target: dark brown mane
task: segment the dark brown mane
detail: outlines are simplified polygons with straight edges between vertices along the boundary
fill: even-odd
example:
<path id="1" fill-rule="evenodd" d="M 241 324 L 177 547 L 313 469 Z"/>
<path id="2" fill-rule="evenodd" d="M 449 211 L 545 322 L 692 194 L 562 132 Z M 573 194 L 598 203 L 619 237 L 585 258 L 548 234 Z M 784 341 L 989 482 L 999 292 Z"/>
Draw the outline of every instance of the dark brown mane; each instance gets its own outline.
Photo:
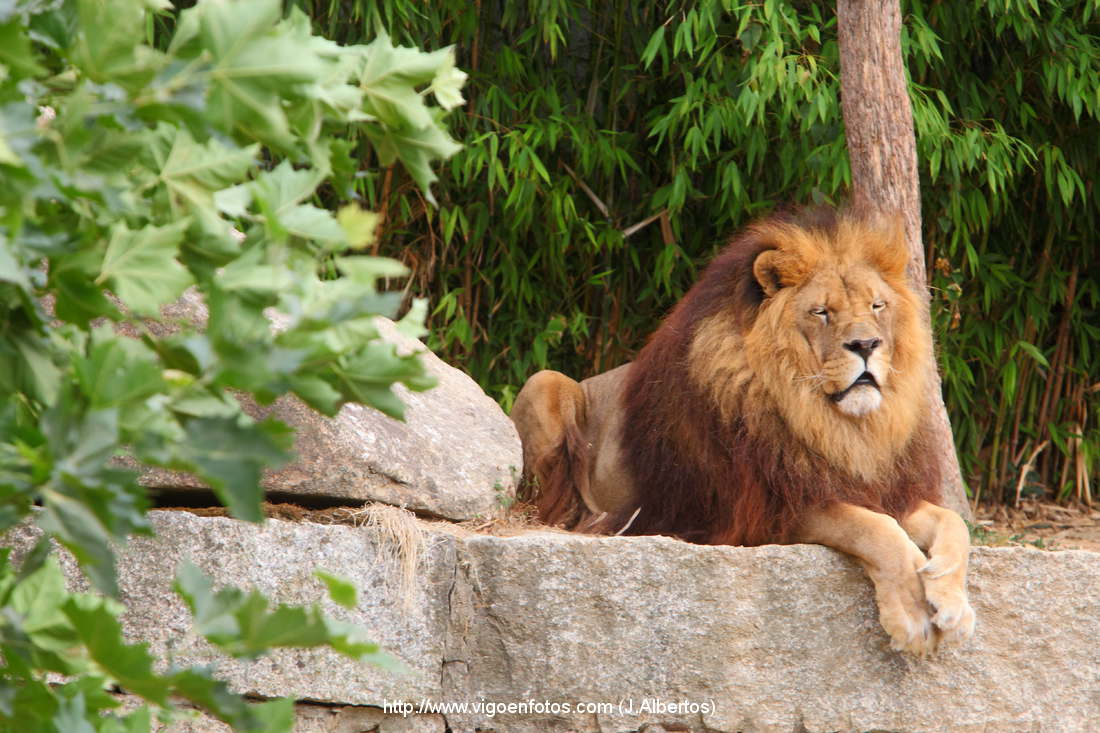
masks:
<path id="1" fill-rule="evenodd" d="M 752 434 L 738 416 L 725 421 L 711 398 L 703 394 L 690 377 L 689 354 L 697 326 L 706 318 L 722 312 L 734 314 L 729 328 L 745 330 L 754 320 L 764 296 L 753 274 L 753 260 L 770 245 L 749 230 L 720 252 L 647 343 L 634 362 L 623 392 L 624 427 L 622 437 L 625 460 L 636 487 L 639 510 L 625 532 L 632 534 L 670 534 L 693 542 L 749 545 L 789 541 L 804 510 L 839 499 L 900 517 L 909 513 L 920 500 L 938 501 L 938 465 L 922 424 L 896 462 L 889 478 L 871 485 L 852 478 L 792 439 L 780 440 L 786 432 L 778 416 L 773 432 Z M 819 209 L 777 217 L 806 229 L 827 230 L 835 227 L 836 215 Z M 630 514 L 608 518 L 607 527 L 619 528 L 630 518 Z"/>

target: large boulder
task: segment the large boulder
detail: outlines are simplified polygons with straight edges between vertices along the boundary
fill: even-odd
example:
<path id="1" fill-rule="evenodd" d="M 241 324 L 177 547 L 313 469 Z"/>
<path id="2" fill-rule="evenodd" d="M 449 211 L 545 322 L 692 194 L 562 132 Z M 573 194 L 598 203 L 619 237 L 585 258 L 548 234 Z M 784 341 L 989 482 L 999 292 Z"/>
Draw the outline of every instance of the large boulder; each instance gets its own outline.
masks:
<path id="1" fill-rule="evenodd" d="M 399 333 L 391 321 L 380 317 L 377 322 L 381 335 L 405 353 L 419 351 L 427 371 L 439 381 L 437 386 L 425 392 L 412 392 L 399 384 L 393 389 L 407 406 L 405 422 L 397 421 L 369 407 L 349 403 L 332 419 L 321 415 L 294 396 L 286 396 L 265 409 L 246 399 L 241 400 L 245 411 L 257 419 L 271 414 L 296 429 L 296 460 L 278 471 L 266 472 L 261 483 L 268 493 L 278 493 L 280 498 L 353 502 L 375 501 L 400 506 L 423 514 L 461 521 L 492 513 L 513 494 L 522 466 L 521 444 L 511 421 L 468 375 L 446 364 L 420 343 Z M 162 311 L 166 323 L 153 325 L 159 336 L 171 331 L 177 321 L 203 326 L 208 318 L 205 305 L 193 289 Z M 143 485 L 164 490 L 206 489 L 194 476 L 149 467 L 140 477 Z"/>
<path id="2" fill-rule="evenodd" d="M 271 521 L 262 526 L 177 512 L 153 512 L 157 538 L 134 540 L 122 556 L 120 571 L 128 634 L 185 664 L 215 661 L 211 649 L 192 634 L 181 602 L 168 589 L 178 559 L 188 555 L 219 582 L 259 588 L 278 601 L 301 603 L 322 598 L 322 586 L 311 577 L 315 567 L 338 571 L 361 588 L 360 605 L 351 612 L 326 603 L 328 612 L 363 625 L 409 668 L 400 676 L 347 662 L 327 652 L 280 651 L 253 663 L 222 661 L 219 669 L 236 690 L 260 696 L 281 695 L 338 706 L 374 706 L 396 726 L 397 703 L 431 704 L 419 712 L 441 716 L 452 731 L 636 731 L 640 730 L 753 731 L 1093 731 L 1100 715 L 1100 553 L 974 548 L 969 586 L 979 625 L 971 641 L 924 660 L 893 653 L 877 621 L 871 585 L 855 561 L 821 546 L 703 547 L 665 538 L 586 537 L 546 531 L 511 537 L 482 536 L 422 523 L 418 544 L 407 531 Z M 6 538 L 19 549 L 29 548 L 38 531 L 24 526 Z"/>

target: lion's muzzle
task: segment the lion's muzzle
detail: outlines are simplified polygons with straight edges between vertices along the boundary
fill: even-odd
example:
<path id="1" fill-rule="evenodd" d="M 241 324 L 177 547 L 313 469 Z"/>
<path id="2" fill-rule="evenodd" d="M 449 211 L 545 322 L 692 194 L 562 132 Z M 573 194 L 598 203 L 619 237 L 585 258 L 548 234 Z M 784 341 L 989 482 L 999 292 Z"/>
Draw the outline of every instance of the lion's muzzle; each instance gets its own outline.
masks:
<path id="1" fill-rule="evenodd" d="M 829 396 L 835 402 L 840 402 L 854 389 L 861 386 L 866 386 L 881 391 L 880 385 L 874 375 L 868 371 L 863 371 L 847 388 Z"/>
<path id="2" fill-rule="evenodd" d="M 862 357 L 866 363 L 870 358 L 875 349 L 879 347 L 882 343 L 882 339 L 877 338 L 860 339 L 856 339 L 849 341 L 844 344 L 844 348 L 857 354 Z"/>

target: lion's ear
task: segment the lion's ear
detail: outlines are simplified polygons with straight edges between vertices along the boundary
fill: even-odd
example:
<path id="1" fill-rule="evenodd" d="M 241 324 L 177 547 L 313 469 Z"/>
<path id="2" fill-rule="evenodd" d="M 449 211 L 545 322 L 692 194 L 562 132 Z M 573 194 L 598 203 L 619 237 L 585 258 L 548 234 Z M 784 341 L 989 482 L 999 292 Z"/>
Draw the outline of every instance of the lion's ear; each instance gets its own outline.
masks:
<path id="1" fill-rule="evenodd" d="M 782 256 L 779 250 L 764 250 L 757 256 L 753 264 L 753 273 L 755 278 L 760 285 L 767 297 L 771 297 L 783 287 L 783 279 L 780 268 L 782 264 Z"/>

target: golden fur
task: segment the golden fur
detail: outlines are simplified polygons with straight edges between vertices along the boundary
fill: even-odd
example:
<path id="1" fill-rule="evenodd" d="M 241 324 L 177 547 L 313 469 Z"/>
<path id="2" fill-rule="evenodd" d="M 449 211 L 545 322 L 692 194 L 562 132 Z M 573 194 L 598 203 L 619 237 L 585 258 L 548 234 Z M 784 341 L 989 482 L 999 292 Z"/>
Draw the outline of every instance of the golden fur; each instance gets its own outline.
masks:
<path id="1" fill-rule="evenodd" d="M 778 429 L 773 439 L 787 441 L 792 432 L 802 446 L 863 481 L 874 481 L 891 471 L 898 453 L 909 443 L 928 404 L 930 335 L 920 316 L 920 304 L 905 280 L 907 260 L 900 230 L 883 221 L 881 231 L 843 218 L 832 235 L 803 229 L 788 223 L 761 222 L 749 231 L 762 240 L 783 243 L 783 248 L 766 251 L 756 261 L 769 256 L 771 273 L 779 276 L 784 284 L 766 300 L 746 333 L 729 328 L 735 317 L 723 310 L 700 323 L 690 347 L 688 363 L 692 379 L 706 391 L 725 418 L 741 415 L 754 435 Z M 881 407 L 857 421 L 839 411 L 831 401 L 819 399 L 821 392 L 837 392 L 849 385 L 828 379 L 829 366 L 851 361 L 855 355 L 844 347 L 846 336 L 862 325 L 866 334 L 881 337 L 888 351 L 880 351 L 874 358 L 882 360 Z M 833 304 L 835 313 L 824 326 L 829 342 L 822 360 L 798 334 L 813 305 L 819 302 Z M 881 296 L 887 303 L 880 314 L 871 313 L 870 305 Z M 782 422 L 769 418 L 772 409 L 782 415 Z"/>

